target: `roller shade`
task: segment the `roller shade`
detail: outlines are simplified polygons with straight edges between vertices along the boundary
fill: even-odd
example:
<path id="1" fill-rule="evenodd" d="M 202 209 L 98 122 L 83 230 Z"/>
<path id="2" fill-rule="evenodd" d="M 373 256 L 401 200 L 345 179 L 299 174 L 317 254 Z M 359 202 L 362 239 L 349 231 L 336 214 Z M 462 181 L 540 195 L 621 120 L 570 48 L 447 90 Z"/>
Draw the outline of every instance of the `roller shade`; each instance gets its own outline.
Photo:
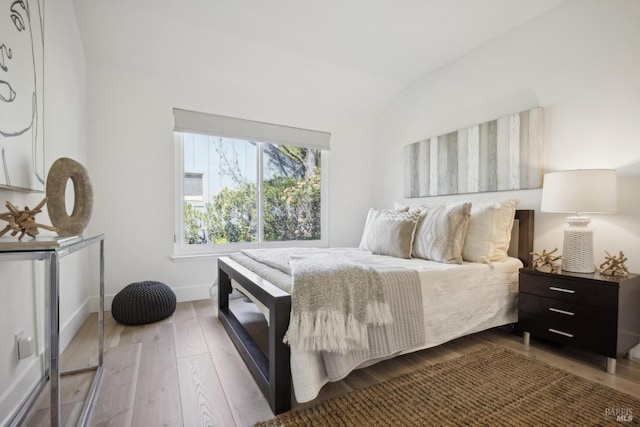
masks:
<path id="1" fill-rule="evenodd" d="M 330 133 L 267 123 L 230 117 L 173 108 L 174 131 L 244 139 L 253 141 L 297 146 L 325 150 L 330 150 Z"/>

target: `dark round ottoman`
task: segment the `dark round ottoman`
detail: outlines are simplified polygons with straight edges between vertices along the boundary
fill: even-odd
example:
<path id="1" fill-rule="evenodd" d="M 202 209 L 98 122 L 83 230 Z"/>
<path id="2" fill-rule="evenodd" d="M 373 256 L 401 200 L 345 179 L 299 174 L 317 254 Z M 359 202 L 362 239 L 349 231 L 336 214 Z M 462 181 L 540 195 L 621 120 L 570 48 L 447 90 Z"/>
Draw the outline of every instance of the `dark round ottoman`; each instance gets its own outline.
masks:
<path id="1" fill-rule="evenodd" d="M 127 325 L 141 325 L 158 321 L 169 317 L 174 311 L 176 307 L 176 297 L 173 291 L 164 283 L 153 281 L 144 281 L 127 285 L 124 289 L 117 293 L 112 302 L 112 316 L 118 322 Z"/>

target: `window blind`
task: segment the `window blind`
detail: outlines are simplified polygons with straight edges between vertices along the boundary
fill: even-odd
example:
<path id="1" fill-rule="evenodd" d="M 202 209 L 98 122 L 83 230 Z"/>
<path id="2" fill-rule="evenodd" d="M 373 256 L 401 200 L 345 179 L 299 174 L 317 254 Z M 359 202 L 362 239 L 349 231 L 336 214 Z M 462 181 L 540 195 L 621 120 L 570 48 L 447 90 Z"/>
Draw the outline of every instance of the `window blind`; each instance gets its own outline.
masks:
<path id="1" fill-rule="evenodd" d="M 243 119 L 173 108 L 174 120 L 174 132 L 196 133 L 216 136 L 247 139 L 252 141 L 297 146 L 325 150 L 330 150 L 330 133 L 293 127 Z"/>

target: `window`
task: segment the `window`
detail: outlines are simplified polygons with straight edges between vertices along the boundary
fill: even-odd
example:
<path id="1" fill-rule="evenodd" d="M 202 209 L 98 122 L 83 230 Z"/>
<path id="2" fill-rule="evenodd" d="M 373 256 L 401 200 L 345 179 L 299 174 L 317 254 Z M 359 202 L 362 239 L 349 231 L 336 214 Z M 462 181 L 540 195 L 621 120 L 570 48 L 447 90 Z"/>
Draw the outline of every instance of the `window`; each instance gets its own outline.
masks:
<path id="1" fill-rule="evenodd" d="M 321 171 L 327 167 L 329 134 L 325 133 L 220 116 L 174 109 L 174 134 L 176 145 L 176 214 L 175 249 L 176 255 L 226 252 L 251 247 L 287 245 L 326 245 L 327 239 L 327 178 Z"/>

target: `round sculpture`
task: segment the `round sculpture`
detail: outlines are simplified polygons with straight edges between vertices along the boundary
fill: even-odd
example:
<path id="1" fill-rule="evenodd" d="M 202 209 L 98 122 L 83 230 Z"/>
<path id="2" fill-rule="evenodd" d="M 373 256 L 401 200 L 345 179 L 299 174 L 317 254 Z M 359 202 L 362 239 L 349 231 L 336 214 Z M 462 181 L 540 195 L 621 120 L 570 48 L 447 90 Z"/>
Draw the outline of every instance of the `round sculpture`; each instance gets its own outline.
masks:
<path id="1" fill-rule="evenodd" d="M 48 173 L 46 185 L 47 206 L 50 219 L 53 225 L 59 229 L 58 235 L 81 235 L 88 224 L 93 210 L 93 189 L 86 168 L 76 161 L 68 158 L 59 158 L 52 165 Z M 69 178 L 74 183 L 74 207 L 71 215 L 67 213 L 65 197 L 66 188 Z"/>
<path id="2" fill-rule="evenodd" d="M 167 318 L 175 311 L 176 305 L 176 298 L 174 292 L 164 283 L 153 281 L 144 281 L 130 284 L 117 293 L 112 302 L 112 316 L 118 322 L 125 325 L 142 325 L 158 321 Z"/>

